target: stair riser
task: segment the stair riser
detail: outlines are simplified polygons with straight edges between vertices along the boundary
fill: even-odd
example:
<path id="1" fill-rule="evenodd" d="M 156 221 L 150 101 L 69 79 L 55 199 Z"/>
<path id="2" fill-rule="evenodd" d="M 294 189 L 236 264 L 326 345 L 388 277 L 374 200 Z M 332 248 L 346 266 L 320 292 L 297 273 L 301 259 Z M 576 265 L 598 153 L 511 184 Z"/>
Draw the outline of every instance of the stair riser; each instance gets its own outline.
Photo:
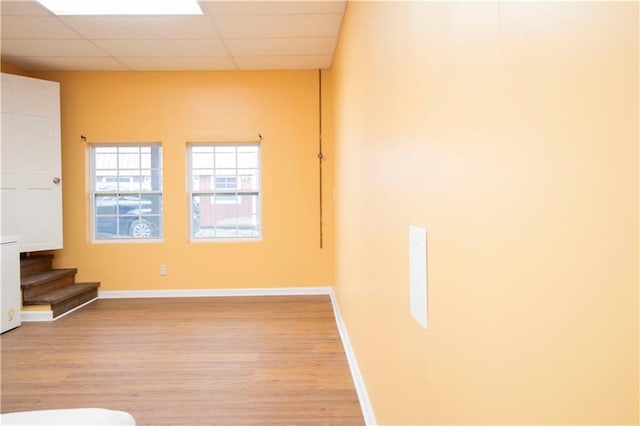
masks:
<path id="1" fill-rule="evenodd" d="M 93 299 L 97 298 L 98 294 L 97 288 L 92 290 L 84 293 L 79 294 L 72 298 L 68 299 L 63 302 L 51 306 L 53 313 L 54 318 L 64 313 Z"/>
<path id="2" fill-rule="evenodd" d="M 31 263 L 23 265 L 21 263 L 21 270 L 20 268 L 21 277 L 23 278 L 42 272 L 48 271 L 52 269 L 52 259 L 48 257 L 43 256 L 42 259 L 38 259 L 37 263 Z M 34 259 L 33 257 L 28 259 Z"/>
<path id="3" fill-rule="evenodd" d="M 70 275 L 68 276 L 64 276 L 54 280 L 29 288 L 23 290 L 23 304 L 28 305 L 30 300 L 43 294 L 69 285 L 73 285 L 75 281 L 75 275 Z"/>

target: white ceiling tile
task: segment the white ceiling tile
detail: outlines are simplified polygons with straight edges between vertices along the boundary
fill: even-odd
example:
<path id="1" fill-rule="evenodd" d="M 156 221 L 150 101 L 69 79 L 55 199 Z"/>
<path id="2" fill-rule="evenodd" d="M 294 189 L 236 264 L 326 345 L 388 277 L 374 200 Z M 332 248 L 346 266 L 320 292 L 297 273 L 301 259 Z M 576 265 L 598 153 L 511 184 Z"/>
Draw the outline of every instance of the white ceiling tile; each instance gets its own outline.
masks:
<path id="1" fill-rule="evenodd" d="M 263 37 L 272 38 L 301 37 L 337 37 L 342 19 L 342 15 L 334 14 L 324 15 L 268 15 L 256 16 L 224 16 L 215 18 L 218 30 L 224 39 L 249 38 L 259 38 Z"/>
<path id="2" fill-rule="evenodd" d="M 17 1 L 12 1 L 2 0 L 0 3 L 0 13 L 4 16 L 52 16 L 52 13 L 35 1 L 27 1 L 23 0 Z"/>
<path id="3" fill-rule="evenodd" d="M 6 58 L 7 62 L 25 69 L 40 71 L 123 71 L 129 70 L 127 68 L 111 57 L 49 57 L 43 56 L 41 57 L 32 57 Z"/>
<path id="4" fill-rule="evenodd" d="M 200 70 L 232 70 L 237 69 L 231 57 L 119 57 L 118 60 L 129 69 L 139 71 L 177 71 Z"/>
<path id="5" fill-rule="evenodd" d="M 347 0 L 201 1 L 205 16 L 72 16 L 56 17 L 32 0 L 0 0 L 0 26 L 2 35 L 0 50 L 3 59 L 27 69 L 86 70 L 192 70 L 273 69 L 309 69 L 326 68 L 330 66 Z"/>
<path id="6" fill-rule="evenodd" d="M 226 48 L 224 44 L 221 40 L 211 40 L 198 39 L 194 40 L 93 40 L 93 43 L 102 49 L 107 53 L 114 56 L 150 56 L 161 57 L 176 56 L 180 57 L 189 56 L 195 57 L 200 56 L 228 56 Z"/>
<path id="7" fill-rule="evenodd" d="M 320 68 L 325 69 L 330 68 L 333 56 L 327 55 L 325 56 L 263 56 L 241 57 L 236 57 L 235 61 L 240 70 L 259 70 L 296 69 L 316 69 Z"/>
<path id="8" fill-rule="evenodd" d="M 297 1 L 210 1 L 202 2 L 204 7 L 208 10 L 210 14 L 215 16 L 230 15 L 263 15 L 286 14 L 344 14 L 346 4 L 346 0 L 312 1 L 305 1 L 299 0 Z"/>
<path id="9" fill-rule="evenodd" d="M 2 38 L 43 39 L 79 39 L 81 36 L 58 20 L 56 17 L 42 16 L 35 17 L 33 16 L 2 16 Z"/>
<path id="10" fill-rule="evenodd" d="M 297 55 L 332 55 L 334 51 L 336 43 L 336 38 L 330 37 L 325 37 L 321 38 L 264 38 L 236 39 L 224 40 L 232 56 L 267 56 L 274 55 L 278 56 Z"/>
<path id="11" fill-rule="evenodd" d="M 206 16 L 140 16 L 136 17 L 126 16 L 71 16 L 67 17 L 61 17 L 62 21 L 89 39 L 203 39 L 216 39 L 220 38 L 210 17 Z"/>
<path id="12" fill-rule="evenodd" d="M 90 56 L 107 56 L 104 52 L 99 49 L 90 42 L 85 40 L 33 40 L 11 39 L 2 39 L 2 55 L 12 57 L 29 57 L 40 56 L 53 57 L 66 56 L 71 57 Z"/>

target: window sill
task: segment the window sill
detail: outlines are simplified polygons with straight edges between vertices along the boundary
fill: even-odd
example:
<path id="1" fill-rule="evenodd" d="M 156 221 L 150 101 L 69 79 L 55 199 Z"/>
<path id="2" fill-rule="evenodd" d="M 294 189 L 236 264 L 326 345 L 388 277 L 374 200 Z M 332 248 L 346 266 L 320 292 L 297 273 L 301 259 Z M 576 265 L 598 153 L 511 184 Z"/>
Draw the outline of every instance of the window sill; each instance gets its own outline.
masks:
<path id="1" fill-rule="evenodd" d="M 113 238 L 115 239 L 108 239 L 100 240 L 92 239 L 91 242 L 93 244 L 147 244 L 162 243 L 165 241 L 161 238 L 147 239 L 136 239 L 132 238 L 128 239 L 119 239 Z"/>

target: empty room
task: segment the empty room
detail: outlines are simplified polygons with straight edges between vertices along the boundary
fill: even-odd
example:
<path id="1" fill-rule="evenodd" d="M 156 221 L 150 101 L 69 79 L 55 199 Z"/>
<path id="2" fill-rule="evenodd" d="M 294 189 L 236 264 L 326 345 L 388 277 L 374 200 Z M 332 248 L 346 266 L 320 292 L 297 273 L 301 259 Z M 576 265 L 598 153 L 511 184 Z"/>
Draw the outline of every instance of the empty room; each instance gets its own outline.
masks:
<path id="1" fill-rule="evenodd" d="M 640 236 L 640 5 L 634 1 L 279 1 L 1 0 L 0 245 L 2 255 L 0 424 L 224 425 L 446 425 L 640 424 L 639 318 Z"/>

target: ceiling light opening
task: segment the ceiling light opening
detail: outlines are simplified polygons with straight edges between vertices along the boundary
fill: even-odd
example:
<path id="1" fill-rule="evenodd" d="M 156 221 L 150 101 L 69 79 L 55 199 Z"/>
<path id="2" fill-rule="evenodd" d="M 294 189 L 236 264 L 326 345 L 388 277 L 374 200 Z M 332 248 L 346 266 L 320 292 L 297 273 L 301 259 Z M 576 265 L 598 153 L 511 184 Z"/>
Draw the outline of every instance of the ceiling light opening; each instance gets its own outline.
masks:
<path id="1" fill-rule="evenodd" d="M 202 15 L 203 13 L 199 5 L 197 0 L 38 0 L 38 2 L 56 15 Z"/>

